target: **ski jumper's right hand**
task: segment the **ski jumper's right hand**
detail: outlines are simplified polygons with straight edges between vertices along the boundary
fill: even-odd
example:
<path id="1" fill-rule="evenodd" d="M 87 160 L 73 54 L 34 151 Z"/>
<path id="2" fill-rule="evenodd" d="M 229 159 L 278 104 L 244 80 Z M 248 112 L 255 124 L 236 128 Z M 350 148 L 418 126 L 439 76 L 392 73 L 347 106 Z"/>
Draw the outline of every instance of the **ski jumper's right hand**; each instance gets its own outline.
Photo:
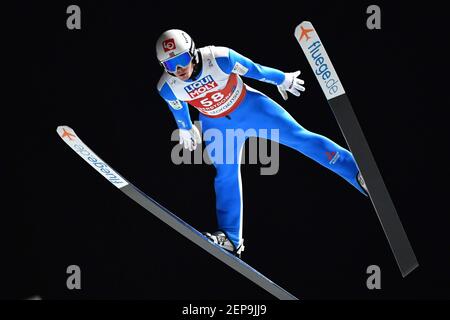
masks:
<path id="1" fill-rule="evenodd" d="M 301 72 L 299 71 L 295 71 L 297 72 L 289 73 L 285 73 L 285 79 L 282 84 L 278 85 L 278 89 L 284 100 L 288 100 L 288 96 L 287 91 L 288 91 L 295 96 L 300 96 L 300 91 L 305 91 L 305 87 L 303 86 L 304 82 L 302 79 L 298 78 Z"/>
<path id="2" fill-rule="evenodd" d="M 188 130 L 184 129 L 179 129 L 179 143 L 184 145 L 184 148 L 189 149 L 189 151 L 197 150 L 196 149 L 198 144 L 201 144 L 202 141 L 200 132 L 199 131 L 196 126 L 192 125 L 192 128 Z"/>

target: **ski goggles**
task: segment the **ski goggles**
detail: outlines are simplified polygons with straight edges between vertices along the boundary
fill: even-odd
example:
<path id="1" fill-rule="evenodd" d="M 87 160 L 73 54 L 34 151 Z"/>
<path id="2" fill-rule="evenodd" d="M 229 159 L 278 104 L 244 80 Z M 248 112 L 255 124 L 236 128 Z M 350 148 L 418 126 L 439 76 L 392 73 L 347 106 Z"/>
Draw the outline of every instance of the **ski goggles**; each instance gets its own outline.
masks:
<path id="1" fill-rule="evenodd" d="M 162 62 L 163 65 L 166 70 L 173 73 L 176 72 L 178 66 L 182 67 L 183 68 L 187 66 L 188 66 L 192 59 L 192 58 L 189 52 L 184 52 L 174 57 Z"/>

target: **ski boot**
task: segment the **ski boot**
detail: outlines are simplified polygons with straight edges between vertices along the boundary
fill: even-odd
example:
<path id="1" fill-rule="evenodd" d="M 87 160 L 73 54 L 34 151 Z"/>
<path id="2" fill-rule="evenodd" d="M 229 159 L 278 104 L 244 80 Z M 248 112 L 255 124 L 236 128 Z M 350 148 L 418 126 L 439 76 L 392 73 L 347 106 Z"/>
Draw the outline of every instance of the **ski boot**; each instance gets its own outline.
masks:
<path id="1" fill-rule="evenodd" d="M 364 190 L 367 196 L 369 195 L 367 187 L 363 178 L 360 172 L 358 170 L 357 179 L 357 180 L 362 189 Z"/>
<path id="2" fill-rule="evenodd" d="M 234 244 L 228 238 L 226 234 L 222 231 L 217 231 L 212 234 L 207 232 L 202 233 L 209 239 L 209 240 L 218 245 L 222 248 L 230 252 L 239 258 L 241 258 L 241 252 L 244 251 L 243 240 L 239 248 L 236 248 Z"/>

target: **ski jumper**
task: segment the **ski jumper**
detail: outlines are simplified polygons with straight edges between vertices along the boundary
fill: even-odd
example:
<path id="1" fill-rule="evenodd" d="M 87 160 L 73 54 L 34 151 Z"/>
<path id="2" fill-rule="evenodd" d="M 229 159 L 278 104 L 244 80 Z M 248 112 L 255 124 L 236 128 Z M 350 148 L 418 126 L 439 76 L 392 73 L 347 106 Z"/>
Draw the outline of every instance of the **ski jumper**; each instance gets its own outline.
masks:
<path id="1" fill-rule="evenodd" d="M 351 153 L 324 136 L 306 130 L 284 109 L 269 97 L 243 83 L 241 75 L 279 86 L 285 79 L 284 72 L 257 64 L 229 48 L 209 46 L 199 49 L 202 68 L 195 80 L 182 81 L 164 72 L 156 88 L 168 104 L 180 129 L 192 129 L 192 124 L 187 103 L 198 109 L 200 113 L 199 119 L 202 123 L 202 129 L 204 133 L 211 129 L 220 130 L 225 139 L 227 129 L 241 129 L 246 132 L 257 136 L 261 129 L 271 130 L 278 129 L 280 143 L 298 151 L 339 175 L 365 195 L 356 178 L 359 170 Z M 245 140 L 239 139 L 231 144 L 234 150 L 227 150 L 227 143 L 223 143 L 222 157 L 212 154 L 208 147 L 212 142 L 205 139 L 206 149 L 216 169 L 215 185 L 216 201 L 216 213 L 219 230 L 223 230 L 238 249 L 242 241 L 243 204 L 240 165 L 241 153 Z M 232 152 L 233 162 L 226 158 Z"/>

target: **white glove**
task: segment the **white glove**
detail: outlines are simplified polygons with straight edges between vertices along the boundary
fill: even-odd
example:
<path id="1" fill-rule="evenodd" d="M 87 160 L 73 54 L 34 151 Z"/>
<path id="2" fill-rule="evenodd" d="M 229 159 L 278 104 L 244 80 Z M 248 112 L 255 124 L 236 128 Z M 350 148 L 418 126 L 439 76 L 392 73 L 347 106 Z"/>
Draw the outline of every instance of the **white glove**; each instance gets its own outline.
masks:
<path id="1" fill-rule="evenodd" d="M 189 151 L 197 150 L 196 149 L 198 144 L 201 144 L 202 141 L 200 133 L 196 126 L 192 125 L 192 128 L 189 130 L 183 129 L 179 129 L 179 142 L 180 144 L 184 144 L 184 148 L 189 149 Z"/>
<path id="2" fill-rule="evenodd" d="M 280 93 L 284 99 L 284 100 L 288 100 L 288 95 L 286 91 L 288 91 L 292 94 L 296 96 L 300 96 L 300 91 L 305 91 L 305 89 L 302 85 L 305 83 L 302 79 L 296 78 L 300 75 L 301 71 L 295 71 L 297 72 L 289 73 L 285 73 L 285 78 L 284 82 L 280 85 L 277 86 Z"/>

